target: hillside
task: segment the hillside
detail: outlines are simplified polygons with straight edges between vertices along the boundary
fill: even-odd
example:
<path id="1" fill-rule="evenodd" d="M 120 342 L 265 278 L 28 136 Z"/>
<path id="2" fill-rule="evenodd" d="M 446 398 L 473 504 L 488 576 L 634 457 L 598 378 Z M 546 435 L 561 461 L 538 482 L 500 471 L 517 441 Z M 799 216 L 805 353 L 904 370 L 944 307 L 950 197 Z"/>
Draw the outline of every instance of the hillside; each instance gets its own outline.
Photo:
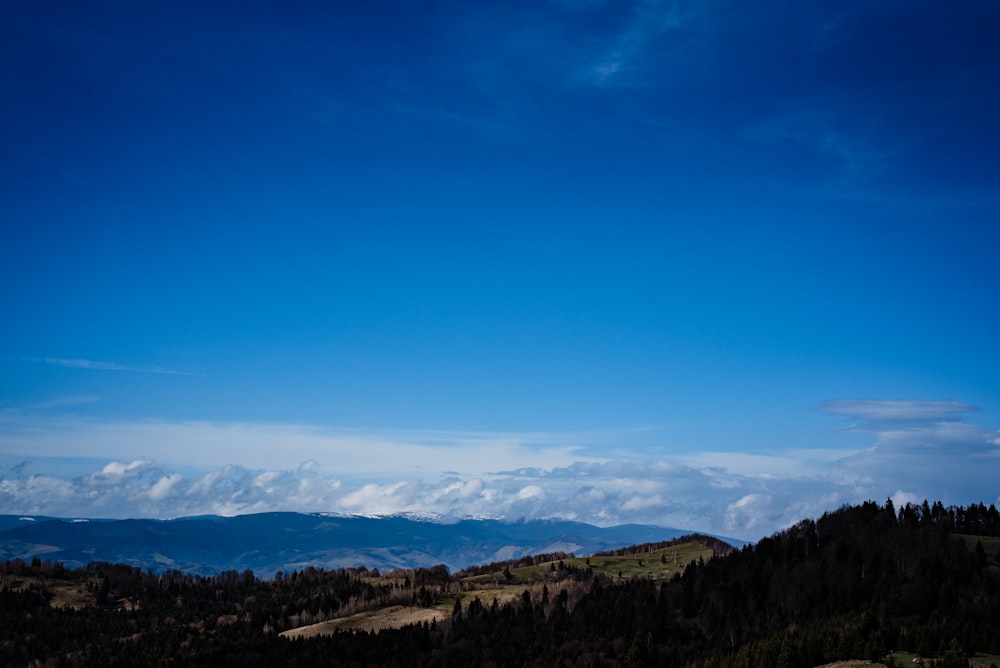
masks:
<path id="1" fill-rule="evenodd" d="M 451 574 L 446 566 L 378 572 L 367 569 L 325 570 L 309 568 L 262 581 L 248 571 L 201 577 L 172 571 L 159 575 L 124 565 L 96 564 L 73 570 L 42 561 L 5 563 L 0 603 L 0 664 L 23 666 L 39 658 L 74 665 L 283 665 L 598 665 L 817 666 L 850 660 L 909 666 L 918 655 L 943 666 L 1000 664 L 1000 555 L 990 552 L 1000 534 L 1000 516 L 994 507 L 945 508 L 939 504 L 901 508 L 869 502 L 804 521 L 753 546 L 730 551 L 713 539 L 695 536 L 579 559 L 559 552 L 488 564 Z"/>
<path id="2" fill-rule="evenodd" d="M 583 597 L 594 578 L 602 578 L 612 583 L 619 583 L 637 577 L 660 581 L 667 580 L 681 573 L 692 562 L 711 558 L 715 553 L 732 551 L 732 546 L 711 537 L 696 534 L 658 543 L 631 547 L 586 557 L 558 554 L 533 555 L 513 561 L 497 562 L 470 568 L 454 574 L 426 606 L 420 605 L 378 607 L 285 631 L 281 634 L 286 637 L 313 637 L 343 630 L 379 631 L 431 620 L 442 621 L 454 614 L 456 605 L 496 601 L 500 604 L 507 604 L 522 598 L 526 590 L 533 598 L 546 599 L 548 588 L 566 592 L 567 599 Z M 373 581 L 394 581 L 399 574 L 391 573 Z"/>
<path id="3" fill-rule="evenodd" d="M 300 570 L 310 566 L 331 569 L 363 566 L 385 570 L 445 565 L 454 570 L 477 564 L 547 552 L 561 551 L 587 554 L 648 541 L 667 540 L 687 533 L 676 529 L 639 525 L 627 525 L 603 528 L 577 522 L 540 520 L 517 522 L 490 520 L 433 521 L 406 517 L 370 517 L 291 513 L 266 513 L 231 517 L 210 516 L 169 520 L 55 520 L 51 518 L 0 517 L 0 560 L 40 558 L 61 563 L 68 567 L 81 567 L 96 561 L 127 564 L 160 573 L 176 569 L 190 574 L 211 575 L 228 570 L 250 570 L 269 579 L 278 571 Z"/>

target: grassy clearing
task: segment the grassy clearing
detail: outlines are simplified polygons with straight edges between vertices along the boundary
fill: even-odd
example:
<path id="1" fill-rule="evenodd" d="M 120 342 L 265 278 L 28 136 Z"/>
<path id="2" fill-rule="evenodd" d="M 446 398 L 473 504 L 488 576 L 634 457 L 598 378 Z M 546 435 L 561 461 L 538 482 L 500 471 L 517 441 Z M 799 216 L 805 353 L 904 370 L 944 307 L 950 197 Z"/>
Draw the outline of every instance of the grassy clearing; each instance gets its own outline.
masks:
<path id="1" fill-rule="evenodd" d="M 920 665 L 920 662 L 924 662 L 928 664 L 931 660 L 930 658 L 922 657 L 914 653 L 900 651 L 896 651 L 889 654 L 886 658 L 892 660 L 896 666 L 908 666 Z"/>
<path id="2" fill-rule="evenodd" d="M 473 589 L 463 592 L 458 598 L 464 607 L 473 600 L 478 598 L 483 605 L 487 607 L 491 606 L 495 597 L 500 605 L 510 602 L 519 598 L 525 589 L 525 585 L 521 585 L 503 585 L 495 587 L 487 587 L 479 589 Z M 448 598 L 446 603 L 450 604 L 449 610 L 453 608 L 456 598 Z"/>
<path id="3" fill-rule="evenodd" d="M 312 637 L 331 634 L 339 630 L 346 631 L 378 631 L 397 628 L 410 624 L 438 621 L 451 617 L 456 600 L 460 601 L 464 608 L 477 597 L 484 606 L 491 606 L 495 597 L 500 605 L 518 599 L 525 590 L 524 586 L 510 585 L 465 591 L 460 594 L 443 598 L 434 607 L 424 608 L 415 606 L 393 605 L 348 616 L 284 631 L 280 635 L 287 638 Z"/>
<path id="4" fill-rule="evenodd" d="M 406 606 L 391 606 L 382 609 L 360 613 L 351 616 L 300 627 L 282 632 L 280 636 L 292 639 L 301 637 L 306 638 L 332 634 L 339 630 L 364 631 L 378 631 L 386 629 L 397 628 L 410 624 L 444 620 L 450 614 L 439 607 L 425 608 Z"/>
<path id="5" fill-rule="evenodd" d="M 29 588 L 31 586 L 44 587 L 50 596 L 49 603 L 52 607 L 79 609 L 96 604 L 96 596 L 88 590 L 88 585 L 97 585 L 97 578 L 92 578 L 77 580 L 67 580 L 49 577 L 30 576 L 18 576 L 6 575 L 3 579 L 3 585 L 15 591 Z"/>
<path id="6" fill-rule="evenodd" d="M 921 664 L 915 662 L 916 659 L 920 659 L 923 665 L 930 665 L 931 661 L 938 657 L 921 657 L 917 654 L 900 651 L 896 651 L 889 655 L 897 666 L 912 666 Z M 969 664 L 971 668 L 990 668 L 993 666 L 1000 666 L 1000 655 L 994 655 L 978 653 L 969 658 Z"/>
<path id="7" fill-rule="evenodd" d="M 642 577 L 658 580 L 669 579 L 676 573 L 682 573 L 689 563 L 700 558 L 707 560 L 712 557 L 713 550 L 700 544 L 695 542 L 624 556 L 596 556 L 565 559 L 561 561 L 565 567 L 586 570 L 588 567 L 613 579 Z M 510 569 L 511 579 L 506 581 L 502 571 L 466 578 L 462 581 L 473 585 L 490 584 L 524 585 L 560 579 L 559 560 L 535 565 Z"/>
<path id="8" fill-rule="evenodd" d="M 970 535 L 958 534 L 957 536 L 964 542 L 967 549 L 974 550 L 977 542 L 981 542 L 990 561 L 996 564 L 996 558 L 1000 551 L 1000 537 L 976 536 Z"/>
<path id="9" fill-rule="evenodd" d="M 669 579 L 676 573 L 682 573 L 689 563 L 700 559 L 709 560 L 713 554 L 712 549 L 693 542 L 675 546 L 627 556 L 595 556 L 588 559 L 576 559 L 570 560 L 585 566 L 588 560 L 591 568 L 614 578 L 620 576 L 627 579 L 633 577 L 648 577 L 654 579 Z"/>
<path id="10" fill-rule="evenodd" d="M 87 586 L 88 582 L 60 582 L 56 583 L 50 583 L 48 589 L 53 596 L 49 603 L 54 607 L 61 607 L 79 609 L 96 604 L 96 598 L 93 593 L 87 591 Z"/>

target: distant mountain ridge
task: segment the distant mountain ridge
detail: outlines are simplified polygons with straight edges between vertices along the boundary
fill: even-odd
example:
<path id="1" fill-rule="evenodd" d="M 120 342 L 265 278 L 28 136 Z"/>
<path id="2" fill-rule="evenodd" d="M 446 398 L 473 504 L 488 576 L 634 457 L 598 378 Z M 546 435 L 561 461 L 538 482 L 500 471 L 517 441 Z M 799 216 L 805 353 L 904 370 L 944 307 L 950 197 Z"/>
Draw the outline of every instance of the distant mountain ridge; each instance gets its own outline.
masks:
<path id="1" fill-rule="evenodd" d="M 532 554 L 562 551 L 586 554 L 638 544 L 672 539 L 691 532 L 671 528 L 632 524 L 604 528 L 578 522 L 555 520 L 532 520 L 511 522 L 489 519 L 438 520 L 426 517 L 398 516 L 373 517 L 310 513 L 277 512 L 229 517 L 207 516 L 172 519 L 89 520 L 26 516 L 0 516 L 0 560 L 36 558 L 61 562 L 72 569 L 96 561 L 128 564 L 157 572 L 176 570 L 194 574 L 209 575 L 228 570 L 250 570 L 266 578 L 278 571 L 300 570 L 312 566 L 330 569 L 362 566 L 381 569 L 425 567 L 443 563 L 454 571 L 475 564 L 516 558 Z M 744 542 L 724 539 L 740 546 Z"/>

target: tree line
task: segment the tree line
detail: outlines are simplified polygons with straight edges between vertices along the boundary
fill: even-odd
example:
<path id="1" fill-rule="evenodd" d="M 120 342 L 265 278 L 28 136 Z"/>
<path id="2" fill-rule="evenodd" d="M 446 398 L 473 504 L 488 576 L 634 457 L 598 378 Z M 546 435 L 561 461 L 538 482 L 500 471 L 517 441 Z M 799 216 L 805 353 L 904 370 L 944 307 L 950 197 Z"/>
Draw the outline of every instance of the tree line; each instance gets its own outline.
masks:
<path id="1" fill-rule="evenodd" d="M 734 551 L 734 547 L 721 539 L 703 534 L 690 534 L 666 541 L 646 543 L 614 550 L 597 552 L 592 556 L 608 556 L 612 557 L 635 556 L 650 552 L 690 543 L 697 543 L 713 550 L 714 555 L 724 556 Z"/>
<path id="2" fill-rule="evenodd" d="M 1000 556 L 983 547 L 1000 534 L 1000 519 L 994 506 L 945 507 L 939 503 L 896 507 L 889 501 L 842 507 L 817 519 L 806 519 L 753 545 L 693 562 L 667 582 L 634 577 L 617 581 L 592 571 L 587 579 L 554 580 L 527 588 L 518 599 L 506 604 L 478 599 L 474 591 L 459 594 L 450 619 L 373 633 L 339 632 L 329 636 L 291 640 L 276 635 L 291 626 L 369 606 L 412 604 L 418 591 L 432 598 L 461 589 L 445 567 L 394 572 L 380 577 L 359 569 L 326 570 L 310 568 L 262 581 L 249 571 L 230 571 L 209 577 L 170 572 L 158 575 L 125 565 L 100 563 L 73 570 L 37 560 L 3 563 L 0 593 L 0 665 L 201 665 L 486 666 L 813 666 L 844 659 L 882 660 L 891 649 L 938 657 L 940 665 L 966 665 L 971 651 L 1000 654 Z M 53 592 L 69 582 L 89 588 L 94 602 L 76 608 L 53 605 Z"/>

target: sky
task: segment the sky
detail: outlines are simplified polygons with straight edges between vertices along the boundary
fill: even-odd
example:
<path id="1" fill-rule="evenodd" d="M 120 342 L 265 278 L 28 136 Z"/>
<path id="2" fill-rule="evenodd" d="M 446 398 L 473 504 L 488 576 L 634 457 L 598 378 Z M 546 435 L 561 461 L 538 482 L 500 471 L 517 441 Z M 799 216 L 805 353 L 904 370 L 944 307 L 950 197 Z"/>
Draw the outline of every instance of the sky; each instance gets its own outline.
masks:
<path id="1" fill-rule="evenodd" d="M 282 510 L 454 517 L 565 518 L 606 525 L 638 521 L 756 540 L 801 519 L 866 499 L 963 503 L 1000 501 L 1000 85 L 1000 5 L 990 0 L 861 2 L 589 0 L 199 3 L 122 0 L 118 2 L 5 2 L 0 15 L 0 513 L 103 517 L 169 517 Z"/>

